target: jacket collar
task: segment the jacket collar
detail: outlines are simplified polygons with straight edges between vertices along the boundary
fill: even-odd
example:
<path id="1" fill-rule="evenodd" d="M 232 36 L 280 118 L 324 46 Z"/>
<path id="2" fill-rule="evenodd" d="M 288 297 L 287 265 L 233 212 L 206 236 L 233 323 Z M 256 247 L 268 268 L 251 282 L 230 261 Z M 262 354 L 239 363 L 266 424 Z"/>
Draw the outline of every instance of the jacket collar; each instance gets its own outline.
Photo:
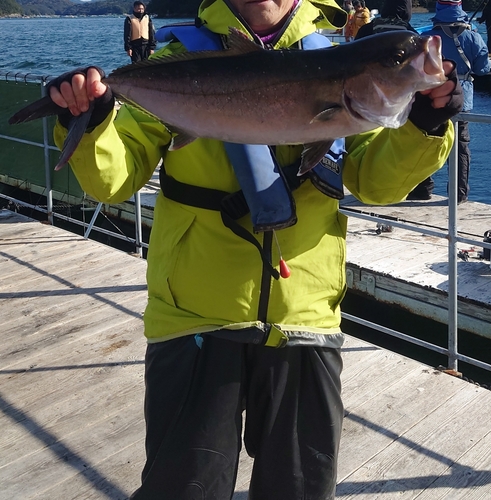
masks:
<path id="1" fill-rule="evenodd" d="M 325 29 L 339 29 L 346 23 L 347 15 L 345 11 L 338 6 L 334 0 L 301 0 L 292 13 L 283 30 L 279 33 L 279 37 L 274 44 L 275 48 L 290 47 L 306 36 L 320 28 Z M 254 37 L 247 25 L 235 16 L 225 0 L 204 0 L 201 4 L 198 11 L 198 18 L 207 28 L 216 33 L 228 34 L 229 27 L 234 27 L 254 38 Z"/>

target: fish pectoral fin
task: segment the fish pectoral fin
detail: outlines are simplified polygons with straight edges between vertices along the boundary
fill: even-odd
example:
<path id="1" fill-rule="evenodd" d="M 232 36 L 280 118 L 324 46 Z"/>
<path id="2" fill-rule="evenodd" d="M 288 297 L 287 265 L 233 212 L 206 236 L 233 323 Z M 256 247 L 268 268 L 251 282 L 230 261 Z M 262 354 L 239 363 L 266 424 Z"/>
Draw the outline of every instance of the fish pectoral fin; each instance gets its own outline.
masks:
<path id="1" fill-rule="evenodd" d="M 168 150 L 173 151 L 180 149 L 189 144 L 193 142 L 197 138 L 191 135 L 186 132 L 180 130 L 172 129 L 172 132 L 177 133 L 177 135 L 173 136 L 170 143 Z"/>
<path id="2" fill-rule="evenodd" d="M 325 141 L 307 144 L 304 145 L 304 149 L 301 156 L 301 162 L 299 170 L 297 174 L 299 176 L 304 174 L 316 166 L 322 159 L 332 146 L 334 139 L 329 139 Z"/>
<path id="3" fill-rule="evenodd" d="M 45 96 L 23 108 L 9 118 L 9 124 L 17 124 L 26 122 L 48 116 L 57 115 L 67 110 L 59 106 L 53 102 L 49 96 Z"/>
<path id="4" fill-rule="evenodd" d="M 313 118 L 310 123 L 319 122 L 323 122 L 331 120 L 337 113 L 343 109 L 342 106 L 336 103 L 329 103 L 323 111 L 322 111 Z"/>

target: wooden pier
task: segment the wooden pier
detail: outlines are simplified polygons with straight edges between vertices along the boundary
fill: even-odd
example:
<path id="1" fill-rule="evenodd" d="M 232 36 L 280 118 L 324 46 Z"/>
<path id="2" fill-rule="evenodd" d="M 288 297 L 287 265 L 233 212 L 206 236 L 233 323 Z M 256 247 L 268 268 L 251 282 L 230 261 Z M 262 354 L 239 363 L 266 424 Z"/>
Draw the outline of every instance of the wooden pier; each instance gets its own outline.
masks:
<path id="1" fill-rule="evenodd" d="M 4 210 L 0 212 L 0 307 L 2 322 L 0 356 L 0 500 L 126 499 L 137 486 L 144 458 L 143 383 L 144 339 L 142 329 L 142 313 L 146 304 L 145 261 L 71 233 Z M 337 499 L 453 499 L 471 500 L 491 498 L 491 392 L 379 347 L 348 337 L 344 350 L 343 392 L 346 411 L 340 458 Z M 252 461 L 243 452 L 234 500 L 246 500 Z M 383 242 L 385 235 L 369 235 L 372 241 Z"/>
<path id="2" fill-rule="evenodd" d="M 353 217 L 349 217 L 347 244 L 347 277 L 348 287 L 356 292 L 381 302 L 399 306 L 417 315 L 447 323 L 448 317 L 448 240 L 392 226 L 396 220 L 411 222 L 413 226 L 445 233 L 448 227 L 448 198 L 434 195 L 428 201 L 408 201 L 388 206 L 367 206 L 355 199 L 351 194 L 342 201 L 341 207 L 369 214 L 381 215 L 380 223 L 391 226 L 392 232 L 377 231 L 377 223 Z M 459 255 L 457 268 L 458 276 L 458 322 L 459 328 L 491 339 L 491 272 L 489 260 L 482 260 L 483 247 L 458 242 Z M 484 232 L 491 229 L 491 205 L 474 202 L 468 202 L 457 206 L 457 229 L 459 236 L 472 240 L 483 241 Z"/>

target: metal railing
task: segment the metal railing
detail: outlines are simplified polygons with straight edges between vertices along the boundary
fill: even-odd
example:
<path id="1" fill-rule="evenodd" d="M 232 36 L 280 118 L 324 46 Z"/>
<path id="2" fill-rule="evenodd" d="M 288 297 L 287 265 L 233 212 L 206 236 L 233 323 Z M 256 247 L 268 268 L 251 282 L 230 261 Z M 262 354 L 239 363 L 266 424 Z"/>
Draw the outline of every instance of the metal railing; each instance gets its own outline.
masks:
<path id="1" fill-rule="evenodd" d="M 455 128 L 455 140 L 448 159 L 449 173 L 448 194 L 449 198 L 448 207 L 448 226 L 447 231 L 437 231 L 403 222 L 394 221 L 392 217 L 389 221 L 382 216 L 354 212 L 344 208 L 340 208 L 341 213 L 349 217 L 354 217 L 377 222 L 389 222 L 391 226 L 398 227 L 408 230 L 448 240 L 448 344 L 446 349 L 428 342 L 342 312 L 343 318 L 409 342 L 447 356 L 448 360 L 448 369 L 453 372 L 458 373 L 458 360 L 491 372 L 491 364 L 466 356 L 458 352 L 458 320 L 457 257 L 458 251 L 457 246 L 459 242 L 491 249 L 491 243 L 471 239 L 459 236 L 457 229 L 457 186 L 458 164 L 458 135 L 457 120 L 491 124 L 491 115 L 467 113 L 457 115 L 453 120 Z"/>
<path id="2" fill-rule="evenodd" d="M 448 261 L 449 265 L 448 280 L 448 347 L 444 348 L 403 333 L 346 313 L 342 313 L 343 318 L 361 325 L 395 337 L 444 355 L 448 357 L 448 369 L 457 372 L 458 368 L 458 360 L 491 372 L 491 365 L 458 352 L 457 306 L 458 302 L 457 283 L 457 243 L 460 242 L 491 249 L 491 244 L 459 236 L 457 230 L 457 127 L 455 127 L 455 141 L 449 157 L 449 208 L 448 227 L 447 231 L 438 231 L 416 226 L 409 223 L 390 219 L 390 225 L 448 240 Z M 43 143 L 35 143 L 0 134 L 0 138 L 42 147 L 45 152 L 45 169 L 48 204 L 47 209 L 26 203 L 0 193 L 0 197 L 19 203 L 36 210 L 47 213 L 50 223 L 56 217 L 85 227 L 84 237 L 88 238 L 92 230 L 98 231 L 111 236 L 133 242 L 136 246 L 136 253 L 141 256 L 143 247 L 148 248 L 148 244 L 142 241 L 141 204 L 139 191 L 134 196 L 135 224 L 135 238 L 131 238 L 103 228 L 97 227 L 95 223 L 103 204 L 99 203 L 96 208 L 90 222 L 86 223 L 65 215 L 55 213 L 53 209 L 48 151 L 52 149 L 58 151 L 58 149 L 48 144 L 48 128 L 46 120 L 43 120 Z M 29 80 L 41 82 L 41 94 L 45 95 L 45 85 L 49 79 L 45 77 L 0 72 L 0 77 L 20 79 L 25 82 Z M 387 222 L 387 218 L 379 215 L 360 213 L 344 208 L 339 209 L 345 216 L 360 218 L 376 222 Z M 458 120 L 483 123 L 491 123 L 491 115 L 483 115 L 466 113 L 456 117 L 454 123 Z"/>
<path id="3" fill-rule="evenodd" d="M 96 225 L 96 220 L 104 204 L 98 202 L 91 219 L 88 223 L 66 215 L 57 213 L 53 209 L 53 194 L 51 178 L 51 172 L 52 166 L 50 162 L 49 153 L 50 150 L 59 152 L 58 148 L 49 144 L 49 134 L 53 131 L 49 130 L 47 118 L 42 118 L 42 130 L 43 142 L 38 142 L 25 140 L 17 137 L 0 134 L 0 138 L 22 144 L 43 148 L 44 152 L 46 209 L 38 205 L 31 204 L 14 198 L 0 192 L 0 197 L 40 212 L 47 214 L 48 221 L 54 225 L 54 217 L 84 227 L 84 238 L 88 239 L 92 230 L 99 232 L 118 239 L 131 242 L 135 245 L 135 253 L 141 257 L 143 254 L 143 248 L 148 248 L 148 243 L 142 241 L 142 228 L 140 192 L 134 193 L 135 229 L 135 237 L 132 238 L 120 232 L 113 231 L 100 227 Z M 17 83 L 40 83 L 41 97 L 46 96 L 46 86 L 52 77 L 9 71 L 0 71 L 0 78 Z"/>

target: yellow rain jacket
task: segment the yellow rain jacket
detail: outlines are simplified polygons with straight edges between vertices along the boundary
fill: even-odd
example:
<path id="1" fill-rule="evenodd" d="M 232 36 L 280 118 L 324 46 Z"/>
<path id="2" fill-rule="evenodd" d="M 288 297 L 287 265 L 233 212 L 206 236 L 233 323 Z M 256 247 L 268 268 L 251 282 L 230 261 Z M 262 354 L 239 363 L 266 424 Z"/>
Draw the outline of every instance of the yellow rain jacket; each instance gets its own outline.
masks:
<path id="1" fill-rule="evenodd" d="M 340 303 L 345 293 L 345 243 L 347 220 L 338 211 L 338 201 L 321 193 L 307 180 L 294 192 L 298 221 L 294 226 L 276 232 L 281 252 L 291 271 L 290 278 L 275 280 L 268 275 L 263 281 L 263 265 L 257 249 L 224 226 L 219 212 L 189 206 L 167 199 L 160 193 L 157 198 L 147 260 L 148 303 L 144 316 L 145 334 L 149 342 L 158 342 L 186 335 L 221 329 L 231 336 L 244 326 L 272 324 L 278 343 L 292 332 L 309 337 L 322 338 L 326 346 L 340 347 L 343 338 L 340 328 Z M 161 123 L 131 106 L 123 106 L 85 136 L 69 163 L 85 192 L 101 201 L 117 203 L 128 199 L 150 179 L 159 161 L 163 157 L 167 174 L 184 183 L 231 192 L 240 188 L 221 141 L 200 139 L 176 151 L 167 151 L 171 135 Z M 450 121 L 444 138 L 429 136 L 409 122 L 397 130 L 379 128 L 373 131 L 347 138 L 343 183 L 361 201 L 371 204 L 387 204 L 399 202 L 419 183 L 443 165 L 450 151 L 454 130 Z M 274 48 L 288 48 L 318 28 L 339 28 L 346 22 L 346 13 L 332 0 L 303 0 Z M 247 31 L 222 0 L 204 0 L 198 15 L 211 31 L 226 34 L 230 26 Z M 302 148 L 298 146 L 284 146 L 276 148 L 280 165 L 292 164 L 299 156 Z M 58 123 L 55 129 L 55 143 L 61 147 L 67 131 Z M 171 43 L 159 52 L 170 53 L 184 50 L 179 43 Z M 275 243 L 272 247 L 272 263 L 278 267 L 279 259 L 278 249 Z M 238 221 L 252 232 L 250 217 L 246 216 Z M 266 317 L 259 318 L 260 299 Z M 277 345 L 272 335 L 268 345 Z M 263 243 L 263 233 L 256 238 Z"/>

